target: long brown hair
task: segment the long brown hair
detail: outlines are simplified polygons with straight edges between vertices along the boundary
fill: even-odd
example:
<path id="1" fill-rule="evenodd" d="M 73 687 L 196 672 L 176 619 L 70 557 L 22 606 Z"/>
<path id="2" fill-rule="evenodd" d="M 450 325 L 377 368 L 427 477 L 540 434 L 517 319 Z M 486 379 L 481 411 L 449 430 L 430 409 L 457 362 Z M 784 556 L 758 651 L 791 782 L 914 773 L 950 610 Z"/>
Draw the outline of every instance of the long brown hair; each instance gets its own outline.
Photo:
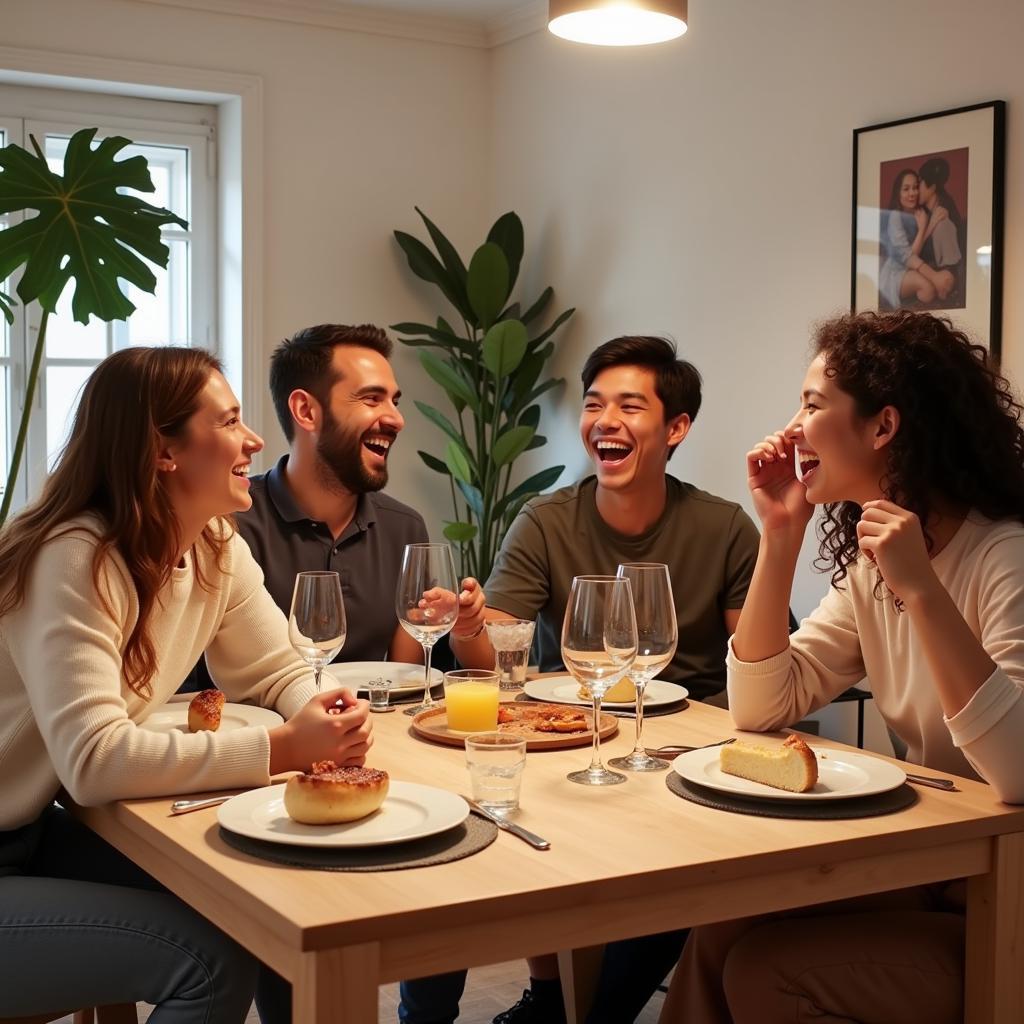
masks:
<path id="1" fill-rule="evenodd" d="M 169 581 L 180 548 L 181 530 L 156 467 L 161 440 L 182 437 L 210 375 L 222 365 L 205 350 L 175 347 L 131 347 L 107 357 L 97 366 L 85 385 L 69 439 L 39 497 L 9 522 L 0 534 L 0 617 L 23 602 L 36 553 L 47 539 L 71 533 L 70 520 L 91 513 L 98 519 L 97 545 L 92 566 L 94 587 L 110 611 L 99 582 L 104 562 L 112 547 L 123 557 L 138 595 L 139 614 L 123 653 L 123 675 L 130 689 L 147 700 L 151 693 L 150 681 L 156 670 L 156 653 L 147 627 L 161 588 Z M 207 525 L 198 541 L 211 551 L 218 563 L 230 531 L 216 531 Z M 198 581 L 204 586 L 198 559 L 194 561 Z"/>
<path id="2" fill-rule="evenodd" d="M 900 410 L 900 427 L 887 449 L 887 464 L 882 486 L 885 497 L 919 516 L 928 549 L 934 547 L 927 524 L 938 503 L 962 510 L 976 510 L 989 519 L 1024 519 L 1024 410 L 1017 400 L 1007 379 L 998 373 L 989 352 L 954 327 L 950 320 L 921 312 L 899 311 L 887 314 L 865 313 L 838 317 L 820 324 L 813 341 L 814 354 L 825 356 L 825 375 L 854 399 L 857 416 L 868 419 L 889 404 Z M 832 572 L 832 583 L 838 586 L 859 554 L 857 527 L 862 509 L 852 501 L 826 504 L 820 526 L 819 568 Z"/>

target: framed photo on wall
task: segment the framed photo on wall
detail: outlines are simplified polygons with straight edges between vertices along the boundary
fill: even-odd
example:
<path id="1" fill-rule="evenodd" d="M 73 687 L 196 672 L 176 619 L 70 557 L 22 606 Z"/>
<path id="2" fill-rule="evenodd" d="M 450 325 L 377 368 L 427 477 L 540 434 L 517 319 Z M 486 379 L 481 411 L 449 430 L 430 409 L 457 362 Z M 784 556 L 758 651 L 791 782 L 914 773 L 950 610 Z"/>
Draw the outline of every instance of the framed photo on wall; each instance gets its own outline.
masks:
<path id="1" fill-rule="evenodd" d="M 999 358 L 1001 336 L 1005 146 L 1005 101 L 994 101 L 853 130 L 853 178 L 851 304 L 853 311 L 907 309 L 935 311 L 950 318 Z"/>

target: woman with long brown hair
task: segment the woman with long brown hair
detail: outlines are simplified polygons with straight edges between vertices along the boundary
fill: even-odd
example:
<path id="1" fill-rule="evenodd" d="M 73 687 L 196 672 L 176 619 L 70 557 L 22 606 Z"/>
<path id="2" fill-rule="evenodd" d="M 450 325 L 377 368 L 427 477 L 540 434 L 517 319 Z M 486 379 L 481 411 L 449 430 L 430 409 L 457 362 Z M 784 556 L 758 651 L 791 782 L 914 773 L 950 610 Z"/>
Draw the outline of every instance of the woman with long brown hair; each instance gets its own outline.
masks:
<path id="1" fill-rule="evenodd" d="M 134 347 L 104 359 L 85 386 L 68 444 L 39 497 L 0 532 L 0 768 L 5 790 L 0 812 L 0 956 L 6 979 L 0 994 L 0 1017 L 130 1001 L 155 1003 L 152 1022 L 242 1022 L 252 1001 L 257 965 L 242 950 L 53 803 L 62 788 L 78 803 L 94 805 L 120 799 L 265 785 L 272 774 L 330 758 L 340 764 L 362 764 L 371 741 L 366 705 L 344 690 L 316 695 L 310 672 L 288 643 L 286 620 L 262 586 L 262 574 L 227 517 L 249 507 L 247 469 L 263 441 L 242 423 L 237 401 L 214 358 L 199 349 Z M 276 708 L 288 720 L 280 727 L 191 734 L 148 731 L 138 726 L 174 692 L 204 649 L 213 675 L 229 698 Z"/>
<path id="2" fill-rule="evenodd" d="M 842 316 L 819 327 L 798 411 L 785 429 L 768 436 L 747 454 L 748 484 L 763 527 L 758 560 L 727 660 L 730 711 L 738 728 L 765 732 L 794 724 L 867 676 L 880 714 L 907 749 L 906 760 L 945 772 L 984 779 L 1004 802 L 1024 804 L 1024 411 L 984 350 L 947 321 L 924 313 Z M 765 1024 L 801 1020 L 951 1024 L 962 1020 L 964 925 L 962 883 L 921 887 L 787 913 L 696 928 L 688 938 L 661 1020 L 708 1024 Z M 796 562 L 815 506 L 823 506 L 820 557 L 833 583 L 819 607 L 789 636 L 787 611 Z"/>

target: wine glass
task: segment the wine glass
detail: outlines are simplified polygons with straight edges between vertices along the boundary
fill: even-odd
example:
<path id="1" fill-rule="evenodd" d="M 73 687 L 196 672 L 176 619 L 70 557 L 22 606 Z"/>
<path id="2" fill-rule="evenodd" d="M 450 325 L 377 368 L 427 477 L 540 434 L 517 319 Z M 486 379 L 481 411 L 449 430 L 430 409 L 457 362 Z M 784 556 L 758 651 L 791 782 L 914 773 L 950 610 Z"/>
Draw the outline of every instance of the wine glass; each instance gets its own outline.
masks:
<path id="1" fill-rule="evenodd" d="M 435 643 L 452 629 L 458 616 L 458 583 L 450 546 L 445 543 L 418 543 L 405 546 L 401 571 L 396 591 L 396 610 L 401 627 L 423 646 L 424 653 L 425 675 L 424 697 L 421 703 L 404 711 L 408 716 L 434 707 L 436 703 L 431 695 L 431 652 Z M 433 590 L 432 597 L 425 596 Z"/>
<path id="2" fill-rule="evenodd" d="M 648 682 L 670 663 L 677 647 L 678 631 L 671 582 L 667 565 L 659 563 L 628 563 L 619 565 L 617 575 L 630 581 L 637 626 L 638 641 L 637 656 L 629 670 L 629 678 L 636 688 L 636 730 L 635 747 L 630 755 L 609 760 L 611 766 L 632 771 L 660 771 L 670 767 L 669 761 L 647 755 L 642 742 L 644 692 Z"/>
<path id="3" fill-rule="evenodd" d="M 605 769 L 600 758 L 600 710 L 602 697 L 629 669 L 637 654 L 637 629 L 629 580 L 623 577 L 601 576 L 577 576 L 573 580 L 563 624 L 561 650 L 564 663 L 575 679 L 589 690 L 593 701 L 593 743 L 591 765 L 585 770 L 570 773 L 567 777 L 570 781 L 585 785 L 615 785 L 626 781 L 625 775 Z"/>
<path id="4" fill-rule="evenodd" d="M 339 574 L 332 571 L 312 571 L 297 573 L 289 618 L 289 637 L 292 645 L 304 660 L 314 669 L 316 689 L 320 692 L 322 669 L 334 658 L 344 645 L 347 633 L 346 616 Z"/>

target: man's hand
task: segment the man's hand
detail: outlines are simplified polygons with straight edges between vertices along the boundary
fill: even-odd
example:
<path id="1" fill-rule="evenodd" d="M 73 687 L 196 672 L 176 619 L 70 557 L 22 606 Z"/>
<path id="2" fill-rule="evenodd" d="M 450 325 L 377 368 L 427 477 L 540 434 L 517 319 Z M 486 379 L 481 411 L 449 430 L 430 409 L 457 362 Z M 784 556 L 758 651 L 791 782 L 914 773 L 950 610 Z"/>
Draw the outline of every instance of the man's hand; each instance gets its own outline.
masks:
<path id="1" fill-rule="evenodd" d="M 486 605 L 486 597 L 483 589 L 475 578 L 467 577 L 462 582 L 462 589 L 458 598 L 459 608 L 457 620 L 452 632 L 454 638 L 469 638 L 477 636 L 483 628 L 484 622 L 484 612 Z"/>

